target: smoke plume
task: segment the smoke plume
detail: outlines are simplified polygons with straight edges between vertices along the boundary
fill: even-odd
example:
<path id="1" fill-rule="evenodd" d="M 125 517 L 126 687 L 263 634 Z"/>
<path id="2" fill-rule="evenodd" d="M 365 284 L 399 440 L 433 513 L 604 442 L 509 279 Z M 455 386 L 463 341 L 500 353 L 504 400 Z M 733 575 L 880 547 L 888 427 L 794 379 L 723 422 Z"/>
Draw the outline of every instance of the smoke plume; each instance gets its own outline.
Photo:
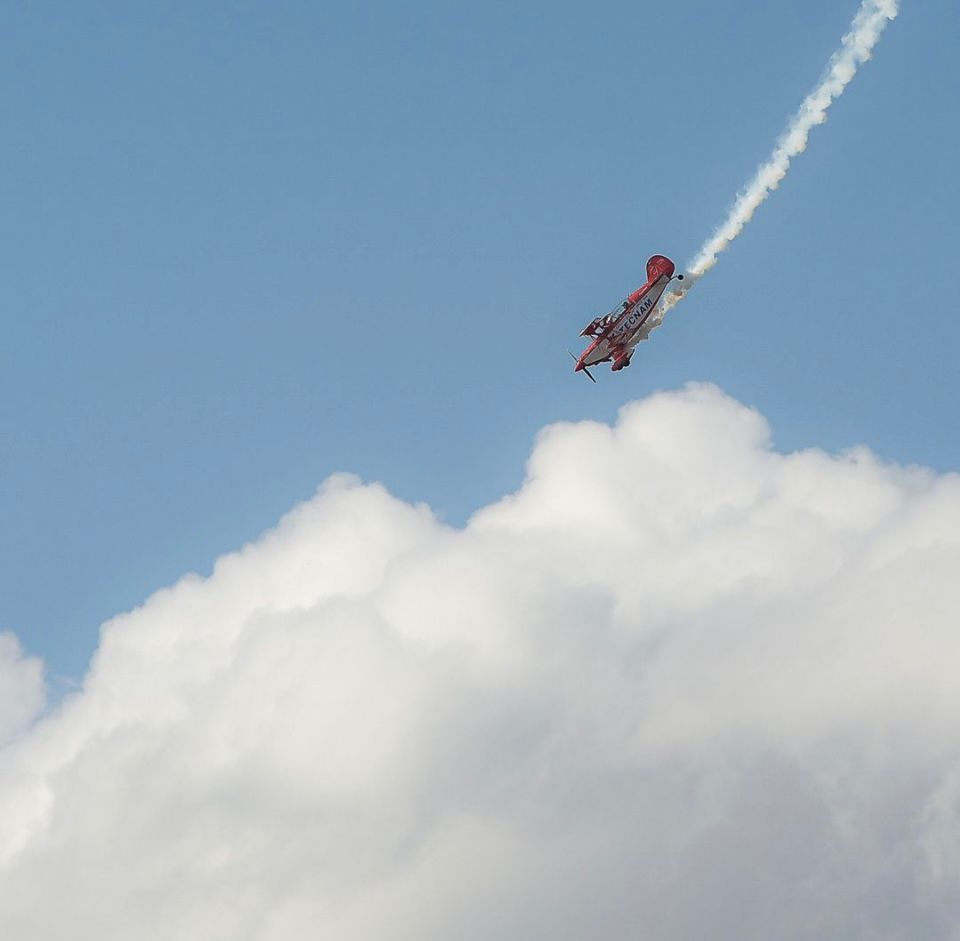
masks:
<path id="1" fill-rule="evenodd" d="M 794 158 L 805 150 L 811 129 L 826 120 L 828 110 L 854 77 L 860 65 L 868 60 L 885 27 L 898 13 L 898 0 L 863 0 L 847 34 L 843 37 L 840 48 L 834 53 L 820 82 L 807 96 L 779 139 L 769 159 L 759 167 L 752 179 L 737 197 L 725 221 L 703 245 L 687 267 L 686 278 L 682 289 L 664 298 L 657 323 L 682 299 L 694 284 L 716 264 L 718 257 L 739 235 L 752 218 L 757 209 L 779 185 L 786 175 Z"/>

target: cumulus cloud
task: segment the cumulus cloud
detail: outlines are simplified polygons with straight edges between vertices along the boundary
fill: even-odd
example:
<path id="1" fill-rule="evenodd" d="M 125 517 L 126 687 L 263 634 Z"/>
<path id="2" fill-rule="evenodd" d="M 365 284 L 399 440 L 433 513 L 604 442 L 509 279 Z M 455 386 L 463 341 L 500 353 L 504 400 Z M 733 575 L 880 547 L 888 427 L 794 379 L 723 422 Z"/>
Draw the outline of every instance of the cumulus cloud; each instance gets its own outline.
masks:
<path id="1" fill-rule="evenodd" d="M 0 748 L 0 935 L 20 941 L 146 939 L 401 941 L 444 939 L 957 938 L 960 855 L 960 477 L 886 464 L 868 451 L 777 453 L 764 418 L 710 386 L 696 385 L 627 405 L 613 427 L 591 422 L 552 425 L 539 435 L 521 490 L 480 511 L 461 530 L 352 477 L 336 476 L 256 543 L 220 560 L 207 580 L 191 576 L 109 623 L 82 689 Z M 13 647 L 0 651 L 0 681 L 28 670 Z"/>
<path id="2" fill-rule="evenodd" d="M 12 738 L 29 725 L 42 709 L 46 699 L 46 688 L 42 663 L 38 658 L 25 657 L 15 636 L 7 631 L 0 635 L 0 745 Z"/>

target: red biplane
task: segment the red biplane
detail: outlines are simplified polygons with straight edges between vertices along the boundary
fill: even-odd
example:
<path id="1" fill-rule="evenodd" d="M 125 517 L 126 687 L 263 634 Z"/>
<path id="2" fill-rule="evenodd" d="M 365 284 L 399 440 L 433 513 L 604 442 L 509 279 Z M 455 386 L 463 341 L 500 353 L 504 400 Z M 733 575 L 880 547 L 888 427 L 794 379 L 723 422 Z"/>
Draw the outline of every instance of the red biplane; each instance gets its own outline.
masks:
<path id="1" fill-rule="evenodd" d="M 574 371 L 583 371 L 592 381 L 596 381 L 587 367 L 608 361 L 612 362 L 611 371 L 618 371 L 629 365 L 636 346 L 646 338 L 659 321 L 651 318 L 668 284 L 674 279 L 675 264 L 664 255 L 653 255 L 646 264 L 647 282 L 628 297 L 608 314 L 596 318 L 582 330 L 580 336 L 593 338 L 593 342 L 578 358 L 571 353 L 576 363 Z M 682 280 L 683 275 L 676 275 L 676 280 Z"/>

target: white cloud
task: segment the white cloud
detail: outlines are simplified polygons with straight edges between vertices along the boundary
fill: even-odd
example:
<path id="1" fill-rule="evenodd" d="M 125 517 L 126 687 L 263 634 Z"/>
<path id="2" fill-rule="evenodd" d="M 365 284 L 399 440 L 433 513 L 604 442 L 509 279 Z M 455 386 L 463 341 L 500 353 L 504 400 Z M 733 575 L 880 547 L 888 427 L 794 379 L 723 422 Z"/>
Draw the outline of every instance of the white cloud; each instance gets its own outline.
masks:
<path id="1" fill-rule="evenodd" d="M 24 657 L 17 639 L 7 631 L 0 635 L 0 745 L 14 737 L 31 723 L 41 711 L 45 703 L 46 693 L 43 666 L 38 658 Z"/>
<path id="2" fill-rule="evenodd" d="M 868 452 L 777 454 L 762 417 L 706 385 L 627 405 L 614 428 L 592 423 L 554 425 L 540 435 L 521 491 L 479 512 L 462 531 L 349 476 L 336 477 L 259 541 L 219 561 L 210 579 L 189 577 L 108 624 L 83 690 L 0 749 L 0 936 L 22 941 L 144 939 L 407 941 L 430 939 L 950 938 L 960 923 L 960 477 L 886 465 Z M 0 687 L 24 691 L 0 702 L 14 732 L 38 709 L 39 666 L 0 644 Z"/>

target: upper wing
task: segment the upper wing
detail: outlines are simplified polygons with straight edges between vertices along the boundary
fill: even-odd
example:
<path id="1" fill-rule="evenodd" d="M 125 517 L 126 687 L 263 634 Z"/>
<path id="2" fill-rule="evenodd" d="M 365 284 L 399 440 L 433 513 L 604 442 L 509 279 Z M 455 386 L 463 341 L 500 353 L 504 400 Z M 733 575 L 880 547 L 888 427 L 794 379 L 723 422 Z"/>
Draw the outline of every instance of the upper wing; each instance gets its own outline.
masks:
<path id="1" fill-rule="evenodd" d="M 596 318 L 581 331 L 580 336 L 590 336 L 597 337 L 602 336 L 609 331 L 610 327 L 615 323 L 618 317 L 623 312 L 625 304 L 621 304 L 608 314 Z"/>

